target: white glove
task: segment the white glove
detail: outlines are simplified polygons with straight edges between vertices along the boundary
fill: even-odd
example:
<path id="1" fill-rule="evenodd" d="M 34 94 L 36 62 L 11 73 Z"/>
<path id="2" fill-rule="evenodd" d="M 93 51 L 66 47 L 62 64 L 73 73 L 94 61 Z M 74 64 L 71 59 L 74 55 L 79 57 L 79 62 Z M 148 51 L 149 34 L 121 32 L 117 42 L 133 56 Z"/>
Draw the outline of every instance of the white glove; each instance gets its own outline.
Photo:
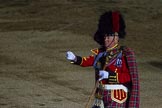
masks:
<path id="1" fill-rule="evenodd" d="M 100 81 L 104 79 L 108 79 L 109 75 L 109 72 L 108 72 L 104 70 L 100 70 L 99 73 L 99 78 L 100 76 L 99 81 Z"/>
<path id="2" fill-rule="evenodd" d="M 66 58 L 69 60 L 76 61 L 76 57 L 74 53 L 70 51 L 67 51 L 66 54 Z"/>

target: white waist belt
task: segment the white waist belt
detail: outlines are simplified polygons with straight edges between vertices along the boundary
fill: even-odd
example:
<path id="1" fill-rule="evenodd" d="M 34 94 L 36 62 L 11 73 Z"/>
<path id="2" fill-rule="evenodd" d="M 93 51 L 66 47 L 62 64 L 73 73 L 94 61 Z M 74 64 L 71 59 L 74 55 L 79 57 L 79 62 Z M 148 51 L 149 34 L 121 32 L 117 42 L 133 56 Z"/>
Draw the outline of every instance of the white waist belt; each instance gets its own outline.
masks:
<path id="1" fill-rule="evenodd" d="M 104 84 L 106 85 L 103 85 L 103 88 L 107 90 L 116 90 L 121 89 L 125 91 L 126 92 L 128 92 L 127 86 L 126 88 L 124 85 L 121 84 L 115 85 Z"/>

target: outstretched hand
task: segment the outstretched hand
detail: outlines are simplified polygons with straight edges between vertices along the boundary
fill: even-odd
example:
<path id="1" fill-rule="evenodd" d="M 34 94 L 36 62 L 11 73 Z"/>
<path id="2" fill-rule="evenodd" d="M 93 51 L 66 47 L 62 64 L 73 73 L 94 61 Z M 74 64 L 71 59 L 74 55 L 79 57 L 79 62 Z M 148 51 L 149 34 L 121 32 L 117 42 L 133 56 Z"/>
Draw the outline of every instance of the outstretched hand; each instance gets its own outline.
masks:
<path id="1" fill-rule="evenodd" d="M 74 53 L 70 51 L 67 51 L 66 54 L 66 58 L 71 61 L 75 61 L 76 59 L 76 57 Z"/>

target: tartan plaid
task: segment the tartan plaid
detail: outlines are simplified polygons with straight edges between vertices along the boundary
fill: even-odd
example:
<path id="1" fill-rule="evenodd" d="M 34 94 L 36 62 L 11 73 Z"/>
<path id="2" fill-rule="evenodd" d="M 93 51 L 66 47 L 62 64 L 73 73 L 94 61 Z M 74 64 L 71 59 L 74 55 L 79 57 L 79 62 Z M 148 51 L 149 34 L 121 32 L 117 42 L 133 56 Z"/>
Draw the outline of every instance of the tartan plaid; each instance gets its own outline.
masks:
<path id="1" fill-rule="evenodd" d="M 133 50 L 129 48 L 125 48 L 124 50 L 126 57 L 128 65 L 128 66 L 130 73 L 131 77 L 132 85 L 130 93 L 129 103 L 128 108 L 139 108 L 139 100 L 140 102 L 139 98 L 139 94 L 140 96 L 139 91 L 139 81 L 138 74 L 137 65 L 135 57 Z"/>
<path id="2" fill-rule="evenodd" d="M 127 105 L 126 106 L 127 102 L 126 100 L 125 102 L 121 104 L 122 103 L 118 103 L 112 100 L 111 97 L 111 90 L 104 90 L 103 95 L 104 108 L 128 108 L 126 107 Z"/>

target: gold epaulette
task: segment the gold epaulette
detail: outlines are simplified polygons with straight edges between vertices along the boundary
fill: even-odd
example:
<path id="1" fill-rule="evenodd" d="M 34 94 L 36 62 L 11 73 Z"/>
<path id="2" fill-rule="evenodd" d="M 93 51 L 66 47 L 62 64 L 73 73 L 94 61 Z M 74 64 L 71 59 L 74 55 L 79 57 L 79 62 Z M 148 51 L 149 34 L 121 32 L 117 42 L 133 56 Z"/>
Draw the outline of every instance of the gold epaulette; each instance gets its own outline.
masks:
<path id="1" fill-rule="evenodd" d="M 97 48 L 93 49 L 92 48 L 91 52 L 96 55 L 99 53 L 99 49 Z"/>

